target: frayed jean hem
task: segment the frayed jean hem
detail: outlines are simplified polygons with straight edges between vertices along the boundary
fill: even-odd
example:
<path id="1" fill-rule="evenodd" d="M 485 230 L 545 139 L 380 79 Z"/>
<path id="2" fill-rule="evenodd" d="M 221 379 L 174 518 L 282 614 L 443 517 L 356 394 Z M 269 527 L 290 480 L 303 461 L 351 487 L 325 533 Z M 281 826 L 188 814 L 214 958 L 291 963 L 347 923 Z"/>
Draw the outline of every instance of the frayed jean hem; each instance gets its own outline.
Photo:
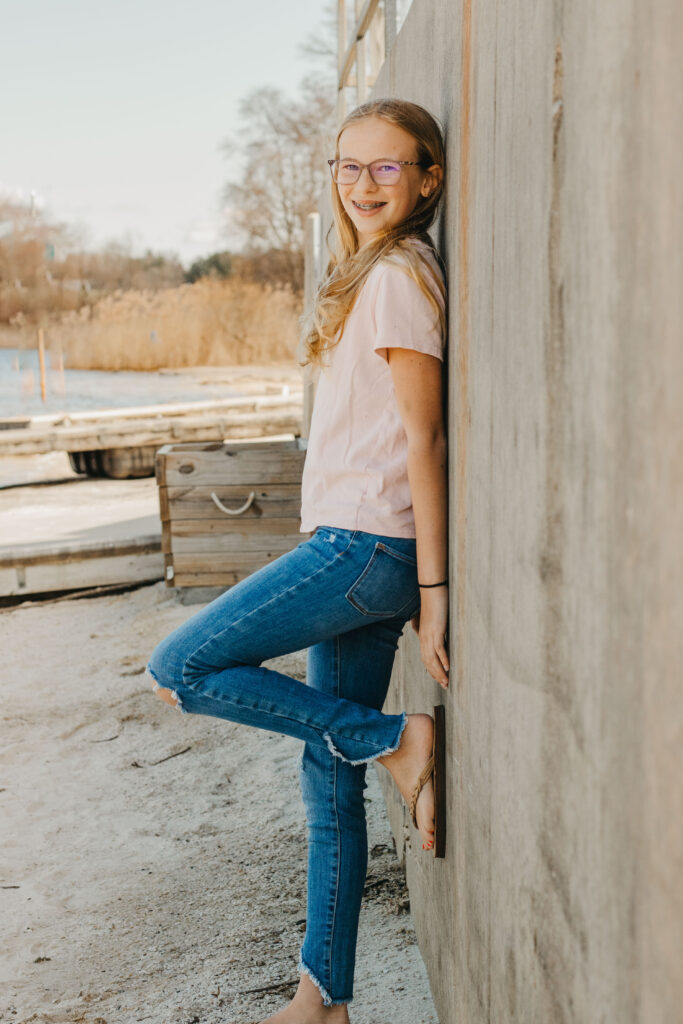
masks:
<path id="1" fill-rule="evenodd" d="M 339 758 L 354 766 L 367 763 L 380 757 L 386 756 L 396 751 L 400 745 L 401 740 L 407 721 L 407 714 L 402 711 L 401 716 L 402 719 L 397 739 L 395 743 L 386 747 L 382 750 L 367 757 L 355 760 L 350 759 L 344 756 L 335 746 L 329 733 L 325 732 L 322 737 L 326 742 L 330 751 L 334 756 Z"/>
<path id="2" fill-rule="evenodd" d="M 305 963 L 300 953 L 298 968 L 299 973 L 306 974 L 319 991 L 322 997 L 324 1006 L 343 1005 L 352 1001 L 352 997 L 340 999 L 333 999 L 311 970 Z"/>

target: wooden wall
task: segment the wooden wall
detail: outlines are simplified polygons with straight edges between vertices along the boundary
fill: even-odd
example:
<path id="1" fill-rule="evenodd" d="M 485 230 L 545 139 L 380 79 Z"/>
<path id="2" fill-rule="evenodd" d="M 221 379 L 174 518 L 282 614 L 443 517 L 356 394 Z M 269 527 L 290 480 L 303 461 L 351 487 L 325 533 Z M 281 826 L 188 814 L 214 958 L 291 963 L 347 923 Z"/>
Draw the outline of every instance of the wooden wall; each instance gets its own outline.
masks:
<path id="1" fill-rule="evenodd" d="M 424 104 L 442 120 L 447 139 L 447 202 L 433 235 L 449 266 L 448 414 L 450 491 L 451 687 L 445 695 L 423 669 L 415 636 L 408 627 L 402 639 L 387 710 L 424 710 L 441 701 L 446 707 L 449 753 L 447 858 L 437 862 L 413 842 L 406 812 L 380 769 L 398 850 L 405 859 L 413 915 L 442 1024 L 668 1024 L 683 1020 L 683 772 L 682 500 L 683 496 L 683 85 L 682 76 L 683 6 L 676 0 L 605 0 L 601 3 L 524 0 L 415 0 L 372 95 L 398 95 Z M 323 230 L 329 222 L 329 206 L 322 200 Z"/>

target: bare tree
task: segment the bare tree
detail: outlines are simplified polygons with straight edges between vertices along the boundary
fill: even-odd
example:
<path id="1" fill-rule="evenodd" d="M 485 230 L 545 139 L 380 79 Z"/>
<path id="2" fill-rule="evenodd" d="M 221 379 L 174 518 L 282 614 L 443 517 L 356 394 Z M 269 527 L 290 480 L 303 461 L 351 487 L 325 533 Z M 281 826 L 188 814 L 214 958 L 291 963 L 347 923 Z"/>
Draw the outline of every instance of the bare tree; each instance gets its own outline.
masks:
<path id="1" fill-rule="evenodd" d="M 238 139 L 228 137 L 220 146 L 226 156 L 239 155 L 243 161 L 241 181 L 227 183 L 222 197 L 229 204 L 232 224 L 244 233 L 248 249 L 253 253 L 274 250 L 283 253 L 290 283 L 298 290 L 302 287 L 302 256 L 305 218 L 314 208 L 327 173 L 325 161 L 335 123 L 334 97 L 328 86 L 316 75 L 310 75 L 301 82 L 301 98 L 292 102 L 282 91 L 269 85 L 251 91 L 240 103 L 239 115 L 244 127 Z"/>

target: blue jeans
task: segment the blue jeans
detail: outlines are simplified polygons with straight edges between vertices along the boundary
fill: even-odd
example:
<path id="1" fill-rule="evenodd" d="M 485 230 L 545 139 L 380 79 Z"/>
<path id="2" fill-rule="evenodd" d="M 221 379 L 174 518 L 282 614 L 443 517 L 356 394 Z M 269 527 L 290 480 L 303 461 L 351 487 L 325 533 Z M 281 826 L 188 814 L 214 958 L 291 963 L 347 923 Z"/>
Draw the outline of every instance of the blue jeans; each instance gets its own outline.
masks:
<path id="1" fill-rule="evenodd" d="M 364 801 L 366 763 L 397 748 L 407 717 L 382 713 L 398 642 L 404 625 L 420 608 L 415 540 L 322 526 L 306 540 L 241 581 L 187 620 L 154 649 L 147 668 L 158 686 L 173 689 L 180 711 L 215 716 L 296 737 L 305 742 L 299 774 L 308 823 L 308 869 L 306 930 L 298 968 L 315 982 L 327 1006 L 352 1000 L 358 920 L 367 867 L 367 838 Z M 260 665 L 262 661 L 307 647 L 307 684 Z"/>

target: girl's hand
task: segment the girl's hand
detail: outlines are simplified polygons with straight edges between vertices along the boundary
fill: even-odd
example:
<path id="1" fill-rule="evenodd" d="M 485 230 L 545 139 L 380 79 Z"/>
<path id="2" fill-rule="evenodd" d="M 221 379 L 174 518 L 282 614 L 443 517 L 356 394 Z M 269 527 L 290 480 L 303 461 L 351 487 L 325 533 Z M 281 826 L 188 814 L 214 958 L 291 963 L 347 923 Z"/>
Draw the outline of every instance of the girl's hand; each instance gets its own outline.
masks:
<path id="1" fill-rule="evenodd" d="M 448 625 L 448 589 L 444 587 L 425 589 L 421 594 L 421 611 L 410 620 L 412 627 L 419 636 L 421 656 L 423 663 L 430 674 L 444 689 L 448 689 L 449 660 L 445 645 Z"/>

